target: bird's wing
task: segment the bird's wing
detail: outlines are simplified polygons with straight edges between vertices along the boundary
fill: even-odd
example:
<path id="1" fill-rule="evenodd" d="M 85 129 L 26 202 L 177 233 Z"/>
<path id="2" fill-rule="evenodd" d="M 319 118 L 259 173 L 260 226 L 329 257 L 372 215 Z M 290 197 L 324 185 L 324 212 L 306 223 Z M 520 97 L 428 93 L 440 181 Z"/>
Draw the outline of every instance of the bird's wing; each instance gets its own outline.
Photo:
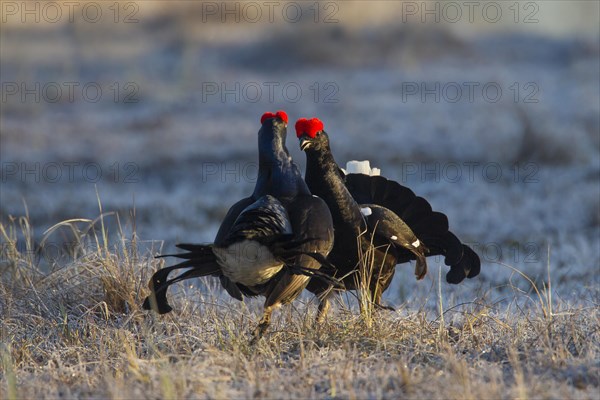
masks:
<path id="1" fill-rule="evenodd" d="M 390 210 L 384 207 L 373 204 L 361 204 L 360 206 L 368 226 L 375 234 L 383 239 L 388 240 L 405 248 L 415 242 L 419 240 L 412 230 L 400 217 Z"/>
<path id="2" fill-rule="evenodd" d="M 265 306 L 281 303 L 287 303 L 291 301 L 301 293 L 308 283 L 310 278 L 305 274 L 294 273 L 294 269 L 311 270 L 318 270 L 322 263 L 313 257 L 306 255 L 306 253 L 317 253 L 325 259 L 333 247 L 333 224 L 330 211 L 325 202 L 319 197 L 308 195 L 306 196 L 298 196 L 285 204 L 289 215 L 293 233 L 292 241 L 295 245 L 287 250 L 293 255 L 289 257 L 284 252 L 282 257 L 291 268 L 282 270 L 280 274 L 268 291 Z"/>
<path id="3" fill-rule="evenodd" d="M 220 246 L 226 246 L 232 243 L 248 240 L 256 241 L 262 244 L 269 245 L 277 241 L 288 240 L 291 238 L 293 232 L 291 223 L 286 209 L 282 203 L 274 197 L 266 194 L 243 209 L 236 219 L 227 233 L 221 241 Z"/>
<path id="4" fill-rule="evenodd" d="M 418 279 L 422 279 L 425 275 L 427 271 L 427 266 L 425 256 L 427 252 L 427 248 L 417 237 L 408 225 L 397 215 L 389 209 L 373 204 L 361 204 L 361 210 L 362 210 L 370 230 L 382 239 L 387 240 L 397 247 L 403 248 L 413 253 L 417 262 L 415 269 L 415 274 Z"/>
<path id="5" fill-rule="evenodd" d="M 326 256 L 332 250 L 334 237 L 332 217 L 328 207 L 324 200 L 316 196 L 309 195 L 307 196 L 300 196 L 294 199 L 286 205 L 291 224 L 294 237 L 294 242 L 305 242 L 297 249 L 309 252 L 316 252 Z"/>
<path id="6" fill-rule="evenodd" d="M 245 208 L 252 204 L 257 200 L 252 197 L 247 197 L 237 202 L 231 207 L 223 220 L 215 238 L 214 242 L 217 246 L 221 244 L 223 240 L 229 233 L 236 220 Z"/>

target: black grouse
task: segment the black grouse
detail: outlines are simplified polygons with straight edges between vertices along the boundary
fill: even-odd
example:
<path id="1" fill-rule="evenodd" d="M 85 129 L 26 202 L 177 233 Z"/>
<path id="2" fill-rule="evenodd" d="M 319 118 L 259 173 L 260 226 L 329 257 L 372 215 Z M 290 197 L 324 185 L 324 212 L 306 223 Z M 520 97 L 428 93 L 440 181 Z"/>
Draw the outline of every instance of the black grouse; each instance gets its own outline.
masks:
<path id="1" fill-rule="evenodd" d="M 254 332 L 253 341 L 261 337 L 269 325 L 273 310 L 279 306 L 293 301 L 307 285 L 311 276 L 317 276 L 321 264 L 328 265 L 326 257 L 333 246 L 333 223 L 329 209 L 323 200 L 311 194 L 297 167 L 293 162 L 285 145 L 288 117 L 282 110 L 275 113 L 265 113 L 261 119 L 262 126 L 258 133 L 259 171 L 255 189 L 252 195 L 239 201 L 230 208 L 221 225 L 213 244 L 198 245 L 182 244 L 176 246 L 189 252 L 173 256 L 187 260 L 179 264 L 162 269 L 155 273 L 149 284 L 152 294 L 144 302 L 144 309 L 153 309 L 160 313 L 172 311 L 166 300 L 166 289 L 173 283 L 190 278 L 209 275 L 219 276 L 223 286 L 232 297 L 242 301 L 243 296 L 262 295 L 266 297 L 263 316 Z M 168 275 L 173 269 L 192 268 L 176 278 L 167 281 Z M 333 281 L 322 276 L 328 283 L 323 286 L 328 287 Z"/>
<path id="2" fill-rule="evenodd" d="M 336 163 L 330 149 L 329 139 L 319 119 L 299 119 L 296 128 L 301 150 L 305 151 L 307 159 L 305 180 L 312 193 L 324 199 L 331 211 L 335 230 L 335 244 L 327 259 L 336 269 L 332 275 L 337 278 L 342 278 L 346 290 L 358 289 L 359 254 L 366 254 L 371 249 L 373 270 L 369 283 L 369 291 L 375 305 L 385 308 L 381 304 L 382 293 L 390 286 L 395 270 L 395 265 L 416 259 L 415 275 L 419 280 L 425 276 L 427 269 L 425 256 L 445 255 L 445 264 L 451 267 L 446 276 L 447 282 L 457 284 L 467 277 L 472 278 L 480 273 L 480 259 L 472 249 L 464 244 L 450 231 L 446 215 L 433 211 L 430 205 L 424 198 L 416 196 L 410 189 L 383 177 L 357 173 L 346 174 Z M 307 289 L 321 297 L 318 319 L 324 319 L 329 306 L 327 285 L 312 279 Z"/>

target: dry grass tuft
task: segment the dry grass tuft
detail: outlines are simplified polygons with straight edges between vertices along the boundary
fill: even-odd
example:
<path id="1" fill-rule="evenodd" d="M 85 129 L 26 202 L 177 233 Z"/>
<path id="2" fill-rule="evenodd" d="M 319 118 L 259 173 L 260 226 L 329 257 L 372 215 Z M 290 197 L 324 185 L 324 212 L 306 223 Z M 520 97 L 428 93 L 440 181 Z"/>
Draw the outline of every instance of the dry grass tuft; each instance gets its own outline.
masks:
<path id="1" fill-rule="evenodd" d="M 162 265 L 153 257 L 156 247 L 142 252 L 135 234 L 127 239 L 121 230 L 113 242 L 104 227 L 104 218 L 118 218 L 104 213 L 96 220 L 68 220 L 50 229 L 39 245 L 35 245 L 27 217 L 13 219 L 0 225 L 3 253 L 0 272 L 1 365 L 0 398 L 108 397 L 113 398 L 244 398 L 248 397 L 291 398 L 594 398 L 600 385 L 600 313 L 597 303 L 573 305 L 550 297 L 550 290 L 535 287 L 528 306 L 517 300 L 491 305 L 483 300 L 446 309 L 440 294 L 440 312 L 431 319 L 425 309 L 392 312 L 371 310 L 365 314 L 343 305 L 322 325 L 315 325 L 315 303 L 299 301 L 281 310 L 266 338 L 251 348 L 248 334 L 259 317 L 260 301 L 241 303 L 222 299 L 216 281 L 207 279 L 185 296 L 180 291 L 172 293 L 175 312 L 162 316 L 142 311 L 139 304 L 147 293 L 146 284 L 151 273 Z M 50 243 L 50 236 L 65 228 L 72 232 L 77 242 L 68 249 L 73 258 L 64 264 L 41 266 L 35 261 L 36 248 Z M 516 270 L 524 280 L 529 278 Z"/>

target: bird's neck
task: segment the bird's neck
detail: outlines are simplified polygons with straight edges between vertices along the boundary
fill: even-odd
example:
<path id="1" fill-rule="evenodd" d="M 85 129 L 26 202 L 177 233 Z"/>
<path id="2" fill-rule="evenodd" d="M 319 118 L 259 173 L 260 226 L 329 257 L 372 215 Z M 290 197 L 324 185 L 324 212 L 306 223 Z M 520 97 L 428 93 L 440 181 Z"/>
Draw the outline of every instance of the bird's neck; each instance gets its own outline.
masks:
<path id="1" fill-rule="evenodd" d="M 287 149 L 280 138 L 276 136 L 271 137 L 267 136 L 265 137 L 259 137 L 259 170 L 268 170 L 268 169 L 280 166 L 282 167 L 290 163 L 290 157 Z"/>
<path id="2" fill-rule="evenodd" d="M 342 174 L 329 149 L 321 151 L 315 151 L 307 152 L 306 181 L 312 193 L 324 199 L 330 209 L 334 223 L 350 225 L 357 229 L 362 229 L 364 223 L 364 219 L 360 211 L 360 208 L 346 187 Z"/>
<path id="3" fill-rule="evenodd" d="M 287 149 L 284 144 L 281 136 L 275 135 L 259 135 L 259 164 L 258 177 L 254 192 L 254 197 L 258 198 L 267 194 L 271 194 L 278 198 L 293 197 L 299 194 L 310 194 L 308 188 L 304 182 L 297 167 L 294 163 Z"/>

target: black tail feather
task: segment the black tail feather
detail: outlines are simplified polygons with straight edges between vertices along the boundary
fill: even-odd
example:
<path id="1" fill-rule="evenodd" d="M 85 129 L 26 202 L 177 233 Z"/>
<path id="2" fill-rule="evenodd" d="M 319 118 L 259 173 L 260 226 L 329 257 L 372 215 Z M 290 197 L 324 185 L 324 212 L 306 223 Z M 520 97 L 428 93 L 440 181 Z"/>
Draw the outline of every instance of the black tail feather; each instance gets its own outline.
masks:
<path id="1" fill-rule="evenodd" d="M 443 255 L 445 264 L 450 266 L 459 263 L 463 256 L 463 246 L 459 239 L 451 232 L 448 231 L 439 235 L 433 235 L 429 234 L 423 235 L 420 238 L 427 246 L 429 250 L 428 256 Z"/>
<path id="2" fill-rule="evenodd" d="M 183 243 L 175 245 L 178 248 L 187 251 L 192 252 L 198 255 L 202 255 L 211 254 L 212 252 L 212 244 L 196 244 Z"/>
<path id="3" fill-rule="evenodd" d="M 210 244 L 201 244 L 183 243 L 179 243 L 175 245 L 175 246 L 180 249 L 188 251 L 201 251 L 207 247 L 208 246 L 210 246 Z"/>
<path id="4" fill-rule="evenodd" d="M 163 288 L 164 283 L 167 282 L 167 276 L 174 270 L 189 267 L 189 261 L 187 261 L 179 264 L 161 269 L 154 273 L 149 282 L 148 285 L 152 293 L 144 301 L 142 307 L 147 310 L 154 310 L 160 314 L 164 314 L 173 310 L 169 305 L 166 298 L 166 287 Z"/>
<path id="5" fill-rule="evenodd" d="M 429 211 L 428 213 L 418 214 L 417 218 L 409 218 L 408 221 L 401 217 L 418 237 L 429 234 L 441 235 L 448 231 L 449 225 L 448 219 L 446 215 L 442 213 L 433 211 Z"/>
<path id="6" fill-rule="evenodd" d="M 176 247 L 183 250 L 187 251 L 186 253 L 170 254 L 163 254 L 155 256 L 155 258 L 159 258 L 174 257 L 184 259 L 196 259 L 201 257 L 212 256 L 212 244 L 177 244 Z"/>
<path id="7" fill-rule="evenodd" d="M 381 176 L 370 176 L 362 174 L 348 174 L 346 177 L 346 186 L 355 200 L 360 204 L 378 204 L 391 210 L 401 217 L 405 211 L 417 197 L 412 190 L 393 181 L 387 179 Z"/>
<path id="8" fill-rule="evenodd" d="M 464 265 L 467 266 L 468 264 L 468 268 L 467 278 L 471 279 L 479 275 L 481 268 L 481 261 L 479 256 L 467 245 L 463 245 L 466 260 Z"/>
<path id="9" fill-rule="evenodd" d="M 185 261 L 169 267 L 162 268 L 153 275 L 148 285 L 153 293 L 144 300 L 142 307 L 147 310 L 154 310 L 160 314 L 164 314 L 173 311 L 167 300 L 166 295 L 168 287 L 173 284 L 183 280 L 220 273 L 220 269 L 210 246 L 206 245 L 194 245 L 194 250 L 188 253 L 159 256 L 160 257 L 172 256 L 185 259 Z M 172 279 L 167 280 L 169 274 L 174 270 L 183 268 L 193 268 Z M 189 244 L 185 248 L 191 248 Z"/>
<path id="10" fill-rule="evenodd" d="M 452 265 L 449 272 L 447 273 L 446 278 L 447 282 L 453 284 L 457 284 L 461 282 L 466 278 L 473 278 L 480 273 L 480 257 L 468 246 L 463 244 L 463 250 L 464 254 L 459 263 Z"/>
<path id="11" fill-rule="evenodd" d="M 398 183 L 380 176 L 370 176 L 363 174 L 347 174 L 346 179 L 346 185 L 355 200 L 360 204 L 375 204 L 385 207 L 397 214 L 411 229 L 429 250 L 428 256 L 443 255 L 445 264 L 451 267 L 446 279 L 450 283 L 458 283 L 465 279 L 477 276 L 480 271 L 480 258 L 470 247 L 463 245 L 460 241 L 449 229 L 448 217 L 442 213 L 434 211 L 427 200 L 414 194 L 412 190 Z M 399 259 L 407 258 L 405 254 Z M 414 259 L 413 254 L 409 258 Z"/>
<path id="12" fill-rule="evenodd" d="M 420 197 L 415 197 L 411 203 L 403 210 L 402 214 L 397 214 L 408 224 L 415 224 L 420 221 L 429 217 L 433 213 L 431 205 L 424 198 Z"/>

